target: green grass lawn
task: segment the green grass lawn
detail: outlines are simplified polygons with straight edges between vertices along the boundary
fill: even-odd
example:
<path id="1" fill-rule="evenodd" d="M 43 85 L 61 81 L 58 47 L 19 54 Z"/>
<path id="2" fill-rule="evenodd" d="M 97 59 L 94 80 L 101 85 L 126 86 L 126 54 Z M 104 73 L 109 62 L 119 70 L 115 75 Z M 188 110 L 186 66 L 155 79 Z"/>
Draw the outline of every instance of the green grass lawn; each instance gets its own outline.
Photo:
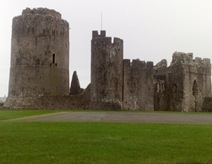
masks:
<path id="1" fill-rule="evenodd" d="M 30 164 L 67 163 L 126 163 L 179 163 L 212 163 L 212 125 L 159 124 L 133 123 L 103 123 L 99 122 L 91 123 L 84 122 L 79 123 L 59 122 L 6 122 L 0 121 L 0 163 Z M 28 115 L 33 115 L 33 111 L 29 111 Z M 27 112 L 25 110 L 24 117 Z M 18 117 L 22 117 L 20 113 Z"/>

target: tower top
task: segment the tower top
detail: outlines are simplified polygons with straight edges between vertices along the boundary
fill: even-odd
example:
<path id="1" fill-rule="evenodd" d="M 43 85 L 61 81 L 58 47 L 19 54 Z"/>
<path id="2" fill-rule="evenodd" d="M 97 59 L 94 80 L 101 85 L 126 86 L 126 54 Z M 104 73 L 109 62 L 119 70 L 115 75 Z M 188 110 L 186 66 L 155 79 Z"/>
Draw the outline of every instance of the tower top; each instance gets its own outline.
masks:
<path id="1" fill-rule="evenodd" d="M 92 39 L 95 39 L 97 37 L 106 37 L 106 31 L 105 30 L 101 30 L 99 35 L 98 31 L 92 31 Z"/>
<path id="2" fill-rule="evenodd" d="M 59 18 L 60 20 L 61 18 L 61 14 L 58 12 L 52 9 L 42 8 L 37 8 L 29 9 L 31 8 L 27 8 L 22 11 L 22 15 L 47 15 Z"/>

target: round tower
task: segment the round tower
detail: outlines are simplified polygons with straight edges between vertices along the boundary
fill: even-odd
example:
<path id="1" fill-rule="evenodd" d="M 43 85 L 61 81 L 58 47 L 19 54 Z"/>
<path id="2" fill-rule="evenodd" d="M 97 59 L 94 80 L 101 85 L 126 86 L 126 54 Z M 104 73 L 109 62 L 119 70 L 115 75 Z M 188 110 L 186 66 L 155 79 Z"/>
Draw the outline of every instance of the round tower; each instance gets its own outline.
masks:
<path id="1" fill-rule="evenodd" d="M 111 37 L 106 37 L 106 32 L 101 30 L 100 36 L 97 31 L 93 31 L 93 34 L 91 44 L 91 96 L 92 108 L 121 108 L 122 100 L 123 67 L 123 40 L 116 38 L 112 41 Z"/>
<path id="2" fill-rule="evenodd" d="M 31 104 L 31 101 L 40 96 L 61 96 L 69 94 L 69 23 L 61 18 L 61 14 L 57 11 L 44 8 L 30 9 L 26 8 L 21 15 L 13 18 L 12 29 L 11 58 L 10 76 L 8 98 L 5 104 L 7 106 L 27 106 Z"/>

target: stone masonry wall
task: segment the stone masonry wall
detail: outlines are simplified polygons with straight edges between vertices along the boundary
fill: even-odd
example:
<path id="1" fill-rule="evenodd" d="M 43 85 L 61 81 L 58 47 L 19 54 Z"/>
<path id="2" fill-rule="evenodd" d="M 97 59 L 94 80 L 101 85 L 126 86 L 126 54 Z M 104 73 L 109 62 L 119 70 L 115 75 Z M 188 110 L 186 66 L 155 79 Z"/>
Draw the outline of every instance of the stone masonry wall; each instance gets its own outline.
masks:
<path id="1" fill-rule="evenodd" d="M 172 57 L 172 61 L 169 67 L 165 66 L 163 60 L 155 66 L 154 79 L 155 83 L 154 104 L 154 110 L 161 110 L 182 111 L 202 111 L 202 106 L 204 98 L 209 96 L 211 92 L 211 67 L 209 59 L 205 59 L 197 58 L 193 59 L 193 54 L 189 53 L 175 52 Z"/>
<path id="2" fill-rule="evenodd" d="M 184 98 L 184 90 L 185 84 L 183 83 L 184 79 L 183 69 L 182 65 L 173 65 L 168 68 L 167 83 L 167 103 L 167 110 L 176 111 L 182 111 L 184 107 L 183 108 Z"/>
<path id="3" fill-rule="evenodd" d="M 139 59 L 133 60 L 131 63 L 129 59 L 125 59 L 123 63 L 124 63 L 123 70 L 123 109 L 132 110 L 153 110 L 154 106 L 153 93 L 154 95 L 153 78 L 153 64 L 154 63 L 150 62 L 145 63 L 144 61 L 140 61 Z"/>
<path id="4" fill-rule="evenodd" d="M 68 22 L 62 19 L 60 13 L 56 12 L 56 11 L 43 8 L 32 9 L 26 8 L 28 9 L 23 10 L 22 15 L 13 18 L 12 32 L 11 55 L 10 77 L 8 98 L 5 105 L 10 106 L 11 103 L 19 102 L 21 106 L 25 104 L 24 99 L 35 98 L 43 95 L 54 96 L 59 95 L 57 96 L 69 95 L 69 26 Z M 16 101 L 15 99 L 21 97 L 23 101 Z"/>
<path id="5" fill-rule="evenodd" d="M 111 37 L 106 37 L 106 33 L 105 31 L 101 31 L 100 36 L 97 31 L 93 31 L 93 35 L 91 43 L 91 101 L 93 104 L 93 108 L 95 108 L 101 104 L 107 104 L 112 107 L 113 105 L 117 108 L 121 108 L 122 96 L 122 76 L 123 70 L 122 72 L 123 66 L 123 40 L 122 40 L 118 38 L 114 38 L 113 43 Z M 108 105 L 103 105 L 104 107 Z"/>
<path id="6" fill-rule="evenodd" d="M 82 94 L 78 95 L 74 95 L 64 96 L 43 96 L 39 98 L 36 99 L 33 103 L 34 103 L 33 106 L 34 109 L 89 109 L 90 101 L 89 99 Z"/>
<path id="7" fill-rule="evenodd" d="M 166 78 L 168 78 L 167 74 L 168 76 L 167 60 L 164 59 L 162 60 L 154 66 L 154 78 L 153 82 L 154 86 L 154 110 L 166 110 L 164 111 L 170 110 L 169 107 L 169 100 L 170 102 L 168 95 L 169 93 L 167 85 L 168 79 Z"/>
<path id="8" fill-rule="evenodd" d="M 202 109 L 202 105 L 204 97 L 207 97 L 211 92 L 211 85 L 210 87 L 211 82 L 210 78 L 211 70 L 210 61 L 209 59 L 205 59 L 197 58 L 193 59 L 193 54 L 191 53 L 187 53 L 189 54 L 178 52 L 174 52 L 172 62 L 169 68 L 169 87 L 170 89 L 174 82 L 177 82 L 176 86 L 177 88 L 176 97 L 178 100 L 176 104 L 178 104 L 176 109 L 178 110 L 187 111 L 201 111 Z M 170 104 L 173 104 L 172 99 L 174 95 L 174 93 L 170 92 L 171 94 L 170 100 Z M 172 109 L 171 105 L 170 108 Z"/>
<path id="9" fill-rule="evenodd" d="M 203 101 L 202 111 L 207 112 L 212 112 L 212 97 L 205 97 Z"/>

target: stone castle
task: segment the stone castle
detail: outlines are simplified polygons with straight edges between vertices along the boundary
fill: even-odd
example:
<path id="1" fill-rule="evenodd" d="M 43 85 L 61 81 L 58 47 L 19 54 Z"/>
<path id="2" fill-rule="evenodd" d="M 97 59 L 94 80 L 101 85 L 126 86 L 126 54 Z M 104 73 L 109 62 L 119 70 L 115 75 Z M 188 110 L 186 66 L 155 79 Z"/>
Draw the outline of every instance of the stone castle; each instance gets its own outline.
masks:
<path id="1" fill-rule="evenodd" d="M 174 52 L 171 63 L 169 67 L 165 59 L 155 65 L 151 62 L 140 61 L 139 59 L 132 60 L 128 59 L 123 59 L 123 39 L 106 37 L 106 31 L 97 32 L 93 30 L 91 44 L 91 81 L 86 89 L 81 89 L 79 81 L 76 71 L 74 72 L 71 83 L 71 87 L 69 88 L 69 23 L 61 18 L 61 14 L 55 11 L 44 8 L 28 9 L 23 10 L 22 15 L 13 18 L 12 33 L 11 62 L 10 73 L 9 90 L 8 97 L 4 105 L 10 107 L 19 108 L 60 109 L 85 109 L 120 110 L 154 110 L 177 111 L 212 111 L 211 84 L 211 66 L 210 59 L 193 58 L 193 53 L 188 53 Z"/>

